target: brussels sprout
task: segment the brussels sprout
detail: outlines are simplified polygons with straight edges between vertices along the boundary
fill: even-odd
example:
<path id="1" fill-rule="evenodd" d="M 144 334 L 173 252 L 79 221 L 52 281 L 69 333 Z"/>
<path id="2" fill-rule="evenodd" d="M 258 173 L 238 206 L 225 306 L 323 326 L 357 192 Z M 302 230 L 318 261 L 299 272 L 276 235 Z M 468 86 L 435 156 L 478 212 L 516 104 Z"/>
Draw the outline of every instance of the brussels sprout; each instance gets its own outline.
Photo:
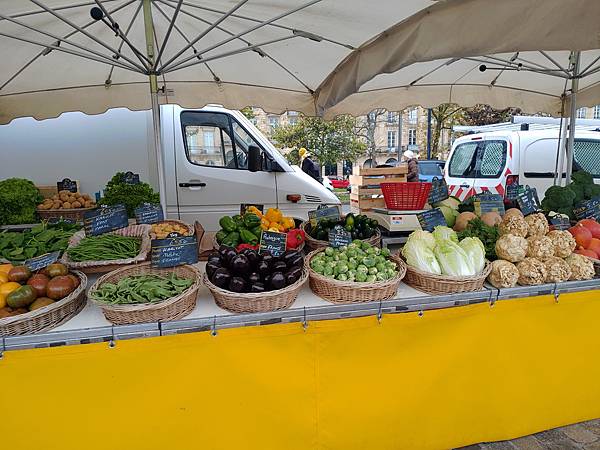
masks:
<path id="1" fill-rule="evenodd" d="M 356 268 L 357 273 L 364 273 L 365 275 L 368 274 L 368 269 L 365 265 L 361 264 Z"/>
<path id="2" fill-rule="evenodd" d="M 334 271 L 332 267 L 330 266 L 325 266 L 324 268 L 323 275 L 328 276 L 333 276 Z"/>
<path id="3" fill-rule="evenodd" d="M 363 272 L 359 272 L 357 271 L 355 275 L 355 281 L 360 282 L 366 282 L 367 280 L 367 274 Z"/>
<path id="4" fill-rule="evenodd" d="M 376 275 L 376 280 L 379 281 L 384 281 L 388 279 L 387 273 L 385 272 L 378 272 Z"/>
<path id="5" fill-rule="evenodd" d="M 356 281 L 355 278 L 355 274 L 350 274 L 350 272 L 348 272 L 347 276 L 347 280 L 352 282 Z"/>
<path id="6" fill-rule="evenodd" d="M 346 253 L 340 253 L 339 256 L 339 260 L 342 261 L 348 261 L 349 258 L 348 257 Z"/>
<path id="7" fill-rule="evenodd" d="M 390 250 L 386 247 L 384 247 L 383 249 L 382 247 L 380 254 L 386 258 L 390 256 L 391 254 Z"/>
<path id="8" fill-rule="evenodd" d="M 374 253 L 375 255 L 379 255 L 381 253 L 381 249 L 377 247 L 373 247 Z"/>
<path id="9" fill-rule="evenodd" d="M 337 271 L 341 274 L 343 273 L 347 273 L 349 269 L 348 265 L 347 264 L 343 262 L 339 262 L 336 266 Z"/>
<path id="10" fill-rule="evenodd" d="M 325 254 L 328 256 L 332 256 L 335 252 L 335 250 L 331 247 L 327 247 L 325 250 Z"/>
<path id="11" fill-rule="evenodd" d="M 353 277 L 355 276 L 357 272 L 353 269 L 349 269 L 347 275 L 348 273 L 348 277 L 352 276 Z"/>
<path id="12" fill-rule="evenodd" d="M 389 278 L 393 278 L 398 273 L 393 269 L 387 269 L 386 272 Z"/>
<path id="13" fill-rule="evenodd" d="M 351 270 L 355 270 L 357 268 L 357 264 L 354 262 L 350 261 L 349 260 L 347 264 L 350 271 Z"/>
<path id="14" fill-rule="evenodd" d="M 373 247 L 369 247 L 371 248 L 366 249 L 366 253 L 369 255 L 374 255 L 375 253 L 375 249 Z"/>
<path id="15" fill-rule="evenodd" d="M 375 267 L 376 267 L 379 272 L 384 271 L 386 270 L 386 266 L 385 263 L 381 262 L 378 262 Z"/>
<path id="16" fill-rule="evenodd" d="M 320 274 L 323 274 L 325 270 L 325 267 L 321 264 L 311 264 L 312 269 L 316 272 Z"/>
<path id="17" fill-rule="evenodd" d="M 354 240 L 353 240 L 352 244 L 358 246 L 356 247 L 361 248 L 361 244 L 364 243 L 360 240 L 356 239 Z"/>
<path id="18" fill-rule="evenodd" d="M 368 273 L 371 275 L 376 275 L 378 273 L 378 269 L 375 267 L 371 267 L 368 269 Z"/>
<path id="19" fill-rule="evenodd" d="M 347 281 L 348 279 L 347 275 L 345 273 L 341 273 L 335 278 L 340 281 Z"/>
<path id="20" fill-rule="evenodd" d="M 346 251 L 346 253 L 349 258 L 355 258 L 357 254 L 357 253 L 356 249 L 350 248 Z"/>
<path id="21" fill-rule="evenodd" d="M 375 267 L 376 263 L 374 258 L 366 257 L 362 260 L 362 263 L 368 268 Z"/>
<path id="22" fill-rule="evenodd" d="M 376 280 L 376 275 L 369 275 L 366 277 L 366 281 L 369 282 L 375 282 Z"/>

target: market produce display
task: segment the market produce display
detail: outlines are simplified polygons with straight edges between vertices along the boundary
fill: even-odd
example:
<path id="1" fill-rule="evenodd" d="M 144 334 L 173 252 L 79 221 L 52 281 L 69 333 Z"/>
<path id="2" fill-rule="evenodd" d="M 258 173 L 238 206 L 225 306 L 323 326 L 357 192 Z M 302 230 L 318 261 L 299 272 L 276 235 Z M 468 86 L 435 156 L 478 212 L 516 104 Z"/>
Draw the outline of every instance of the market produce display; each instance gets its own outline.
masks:
<path id="1" fill-rule="evenodd" d="M 6 231 L 0 232 L 0 256 L 4 259 L 16 264 L 22 263 L 26 260 L 32 258 L 51 252 L 58 251 L 63 251 L 67 248 L 69 239 L 81 226 L 61 221 L 53 224 L 43 223 L 36 225 L 29 230 L 22 232 L 12 232 Z"/>
<path id="2" fill-rule="evenodd" d="M 75 246 L 67 248 L 66 252 L 71 260 L 75 262 L 92 261 L 106 261 L 133 258 L 139 254 L 141 245 L 141 239 L 137 237 L 131 237 L 114 234 L 104 234 L 102 235 L 85 237 Z"/>
<path id="3" fill-rule="evenodd" d="M 34 274 L 25 266 L 4 265 L 0 267 L 0 318 L 10 317 L 29 312 L 57 302 L 68 296 L 79 286 L 80 280 L 76 275 L 70 273 L 66 266 L 59 263 L 55 263 Z"/>
<path id="4" fill-rule="evenodd" d="M 43 199 L 39 191 L 31 181 L 25 179 L 15 178 L 10 178 L 0 182 L 0 225 L 25 224 L 36 223 L 36 207 Z"/>
<path id="5" fill-rule="evenodd" d="M 129 276 L 121 279 L 115 283 L 104 283 L 96 289 L 90 292 L 90 298 L 97 301 L 113 305 L 122 304 L 133 304 L 156 303 L 176 296 L 182 293 L 192 285 L 195 281 L 189 279 L 180 277 L 173 273 L 166 275 L 150 274 Z"/>
<path id="6" fill-rule="evenodd" d="M 163 239 L 167 237 L 171 233 L 177 233 L 183 236 L 186 236 L 190 234 L 190 230 L 187 226 L 174 222 L 161 222 L 152 224 L 151 229 L 151 233 L 155 235 L 157 239 Z"/>
<path id="7" fill-rule="evenodd" d="M 96 207 L 96 203 L 89 194 L 80 194 L 79 192 L 73 193 L 67 190 L 62 190 L 50 198 L 46 199 L 36 207 L 40 210 L 74 209 L 87 208 L 92 208 Z"/>
<path id="8" fill-rule="evenodd" d="M 283 232 L 287 233 L 287 239 L 286 243 L 287 249 L 295 249 L 300 247 L 304 241 L 305 236 L 304 231 L 295 227 L 295 222 L 293 218 L 283 216 L 280 210 L 276 208 L 269 208 L 264 215 L 256 207 L 252 206 L 246 209 L 245 215 L 226 216 L 222 217 L 219 221 L 221 228 L 216 234 L 216 240 L 218 244 L 240 249 L 247 248 L 259 249 L 258 248 L 262 231 L 268 231 Z"/>
<path id="9" fill-rule="evenodd" d="M 402 254 L 408 265 L 423 272 L 440 275 L 467 277 L 476 275 L 482 272 L 486 266 L 485 249 L 480 239 L 476 237 L 466 237 L 459 241 L 459 237 L 455 231 L 447 227 L 437 225 L 432 233 L 419 230 L 412 232 L 402 250 Z"/>
<path id="10" fill-rule="evenodd" d="M 399 273 L 396 263 L 389 259 L 390 253 L 387 248 L 381 249 L 358 239 L 347 246 L 338 248 L 327 247 L 323 252 L 319 252 L 311 259 L 310 264 L 311 269 L 320 274 L 339 281 L 345 281 L 361 283 L 371 283 L 383 281 L 393 278 Z"/>
<path id="11" fill-rule="evenodd" d="M 129 219 L 135 217 L 135 209 L 145 203 L 154 204 L 158 204 L 160 201 L 159 193 L 154 192 L 151 186 L 147 183 L 142 182 L 134 184 L 125 183 L 125 172 L 117 172 L 107 184 L 104 190 L 104 196 L 100 199 L 99 204 L 111 206 L 121 204 L 126 207 Z"/>
<path id="12" fill-rule="evenodd" d="M 572 219 L 576 219 L 573 210 L 578 203 L 595 198 L 600 197 L 600 185 L 595 184 L 592 175 L 584 171 L 577 171 L 572 174 L 570 183 L 566 186 L 551 186 L 546 190 L 544 198 L 540 203 L 545 212 L 554 212 L 566 215 Z"/>
<path id="13" fill-rule="evenodd" d="M 368 239 L 372 237 L 377 233 L 379 224 L 377 220 L 371 219 L 364 215 L 355 215 L 350 213 L 338 221 L 325 219 L 319 221 L 316 227 L 309 229 L 309 234 L 312 238 L 323 241 L 327 241 L 329 238 L 329 231 L 337 226 L 341 226 L 350 233 L 353 240 L 359 240 Z"/>
<path id="14" fill-rule="evenodd" d="M 255 250 L 246 248 L 238 251 L 231 247 L 222 245 L 217 252 L 213 252 L 208 258 L 206 269 L 206 273 L 210 282 L 221 289 L 237 293 L 245 293 L 249 292 L 256 293 L 279 290 L 297 282 L 302 276 L 304 261 L 303 255 L 299 251 L 289 250 L 277 258 L 269 253 L 260 254 Z"/>

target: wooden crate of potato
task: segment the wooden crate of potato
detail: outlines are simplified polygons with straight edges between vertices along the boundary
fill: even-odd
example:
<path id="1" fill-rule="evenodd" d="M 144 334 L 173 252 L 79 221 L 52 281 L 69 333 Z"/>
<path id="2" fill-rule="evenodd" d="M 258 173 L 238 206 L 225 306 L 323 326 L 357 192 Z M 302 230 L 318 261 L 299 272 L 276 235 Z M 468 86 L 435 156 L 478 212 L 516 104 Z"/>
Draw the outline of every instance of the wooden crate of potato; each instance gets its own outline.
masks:
<path id="1" fill-rule="evenodd" d="M 60 218 L 60 217 L 80 221 L 82 221 L 84 213 L 97 207 L 96 203 L 89 194 L 73 193 L 67 190 L 63 190 L 44 200 L 37 208 L 38 214 L 41 219 Z"/>
<path id="2" fill-rule="evenodd" d="M 151 230 L 150 234 L 152 239 L 163 239 L 167 237 L 170 233 L 178 233 L 183 236 L 189 236 L 194 234 L 193 228 L 189 225 L 183 222 L 175 220 L 168 220 L 153 224 Z"/>

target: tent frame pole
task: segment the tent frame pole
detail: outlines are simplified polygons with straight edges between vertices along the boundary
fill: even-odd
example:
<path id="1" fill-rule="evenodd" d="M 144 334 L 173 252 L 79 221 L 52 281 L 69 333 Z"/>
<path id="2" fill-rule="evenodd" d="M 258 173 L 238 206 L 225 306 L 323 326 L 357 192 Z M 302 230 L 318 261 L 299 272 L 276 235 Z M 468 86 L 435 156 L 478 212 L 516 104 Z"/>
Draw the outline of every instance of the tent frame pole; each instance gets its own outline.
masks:
<path id="1" fill-rule="evenodd" d="M 158 184 L 158 188 L 160 196 L 160 204 L 165 218 L 167 218 L 166 203 L 167 193 L 164 166 L 161 137 L 160 105 L 158 98 L 158 81 L 156 73 L 154 72 L 149 74 L 150 89 L 151 97 L 154 144 Z M 147 56 L 152 66 L 155 60 L 154 31 L 151 8 L 151 0 L 142 0 L 145 31 L 146 50 Z"/>
<path id="2" fill-rule="evenodd" d="M 571 81 L 570 115 L 569 126 L 569 132 L 566 153 L 567 160 L 566 161 L 566 184 L 570 181 L 572 172 L 574 143 L 577 111 L 577 96 L 579 81 L 580 51 L 572 52 L 572 63 L 573 69 Z"/>

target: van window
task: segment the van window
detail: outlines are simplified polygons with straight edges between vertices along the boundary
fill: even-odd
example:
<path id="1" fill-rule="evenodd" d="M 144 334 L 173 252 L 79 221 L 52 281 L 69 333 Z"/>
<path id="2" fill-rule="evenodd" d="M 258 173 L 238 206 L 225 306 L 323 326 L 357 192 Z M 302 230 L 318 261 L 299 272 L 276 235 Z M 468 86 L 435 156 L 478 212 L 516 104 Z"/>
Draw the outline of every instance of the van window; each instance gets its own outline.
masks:
<path id="1" fill-rule="evenodd" d="M 221 113 L 197 111 L 185 111 L 180 114 L 187 159 L 193 164 L 214 167 L 237 169 L 247 169 L 247 152 L 250 145 L 261 147 L 241 125 L 227 114 Z"/>
<path id="2" fill-rule="evenodd" d="M 463 178 L 496 178 L 500 176 L 506 163 L 506 152 L 507 146 L 506 141 L 498 140 L 481 140 L 483 141 L 469 142 L 459 144 L 455 149 L 449 164 L 449 176 Z"/>
<path id="3" fill-rule="evenodd" d="M 595 177 L 600 177 L 600 140 L 592 140 L 576 139 L 574 143 L 573 152 L 573 158 L 574 160 L 573 169 L 578 170 L 580 169 L 590 173 Z"/>

